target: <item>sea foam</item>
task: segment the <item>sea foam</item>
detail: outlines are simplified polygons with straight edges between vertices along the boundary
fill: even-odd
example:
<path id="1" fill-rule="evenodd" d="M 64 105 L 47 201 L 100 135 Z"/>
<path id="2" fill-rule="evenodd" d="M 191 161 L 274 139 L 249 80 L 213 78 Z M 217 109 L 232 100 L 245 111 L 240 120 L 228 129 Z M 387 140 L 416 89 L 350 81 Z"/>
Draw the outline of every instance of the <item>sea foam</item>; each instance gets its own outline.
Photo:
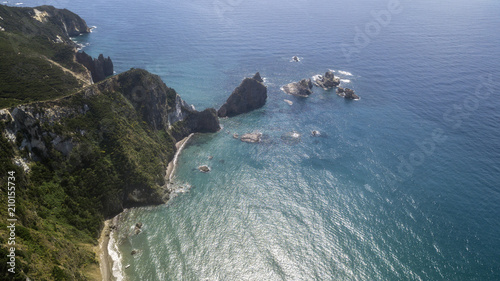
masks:
<path id="1" fill-rule="evenodd" d="M 119 251 L 117 243 L 114 238 L 114 234 L 110 234 L 110 238 L 108 244 L 108 253 L 113 262 L 112 269 L 112 273 L 114 277 L 115 277 L 117 281 L 122 281 L 124 280 L 121 255 Z"/>
<path id="2" fill-rule="evenodd" d="M 339 70 L 338 73 L 346 76 L 353 76 L 353 74 L 347 71 L 345 71 Z"/>

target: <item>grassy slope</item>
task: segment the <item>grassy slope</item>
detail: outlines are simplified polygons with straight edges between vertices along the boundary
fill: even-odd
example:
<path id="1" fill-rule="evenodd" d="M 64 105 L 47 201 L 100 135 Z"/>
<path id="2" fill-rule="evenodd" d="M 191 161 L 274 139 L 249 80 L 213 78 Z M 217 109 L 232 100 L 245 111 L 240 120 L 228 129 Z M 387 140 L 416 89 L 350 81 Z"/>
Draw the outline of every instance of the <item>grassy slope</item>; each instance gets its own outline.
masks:
<path id="1" fill-rule="evenodd" d="M 73 92 L 82 86 L 82 82 L 78 80 L 71 74 L 63 70 L 47 60 L 47 58 L 60 64 L 69 70 L 79 74 L 85 73 L 85 68 L 74 61 L 74 46 L 64 43 L 54 43 L 51 39 L 59 29 L 49 22 L 44 24 L 38 22 L 25 13 L 25 9 L 17 9 L 0 5 L 0 15 L 3 19 L 0 24 L 7 31 L 0 31 L 0 109 L 35 101 L 52 99 L 66 95 Z M 62 39 L 69 40 L 66 36 L 62 35 Z"/>

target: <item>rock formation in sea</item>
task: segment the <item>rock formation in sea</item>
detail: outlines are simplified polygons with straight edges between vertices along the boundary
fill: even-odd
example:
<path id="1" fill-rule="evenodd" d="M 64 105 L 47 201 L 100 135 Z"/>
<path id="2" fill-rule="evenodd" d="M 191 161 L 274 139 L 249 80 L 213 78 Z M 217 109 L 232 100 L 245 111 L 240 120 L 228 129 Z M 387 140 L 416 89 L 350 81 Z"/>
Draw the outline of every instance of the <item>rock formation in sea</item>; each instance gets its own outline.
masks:
<path id="1" fill-rule="evenodd" d="M 113 75 L 114 70 L 113 69 L 113 63 L 110 57 L 105 58 L 101 53 L 97 59 L 93 58 L 89 55 L 83 51 L 84 52 L 76 52 L 76 60 L 87 68 L 91 73 L 94 84 L 103 80 L 107 77 Z"/>
<path id="2" fill-rule="evenodd" d="M 258 72 L 251 78 L 245 78 L 237 88 L 233 92 L 229 97 L 225 103 L 221 106 L 217 113 L 219 117 L 230 117 L 234 116 L 254 110 L 264 106 L 267 98 L 267 87 L 263 84 L 263 80 Z"/>
<path id="3" fill-rule="evenodd" d="M 198 168 L 200 172 L 207 173 L 211 171 L 211 170 L 208 166 L 204 165 L 200 166 Z"/>
<path id="4" fill-rule="evenodd" d="M 290 83 L 282 87 L 282 89 L 285 93 L 296 96 L 303 97 L 307 97 L 312 94 L 311 88 L 312 90 L 313 85 L 310 79 L 304 79 L 298 82 L 296 82 Z"/>
<path id="5" fill-rule="evenodd" d="M 256 132 L 252 133 L 248 133 L 241 136 L 240 140 L 244 142 L 255 143 L 260 142 L 262 135 L 263 134 L 259 132 Z"/>
<path id="6" fill-rule="evenodd" d="M 338 95 L 347 99 L 358 100 L 360 99 L 359 96 L 356 95 L 352 89 L 339 87 L 336 91 L 337 95 Z"/>
<path id="7" fill-rule="evenodd" d="M 324 76 L 318 75 L 314 77 L 313 78 L 313 84 L 324 89 L 325 90 L 331 89 L 338 86 L 340 83 L 340 78 L 336 77 L 332 71 L 327 71 Z"/>
<path id="8" fill-rule="evenodd" d="M 313 130 L 311 133 L 311 135 L 317 137 L 315 136 L 319 136 L 322 134 L 317 130 Z"/>

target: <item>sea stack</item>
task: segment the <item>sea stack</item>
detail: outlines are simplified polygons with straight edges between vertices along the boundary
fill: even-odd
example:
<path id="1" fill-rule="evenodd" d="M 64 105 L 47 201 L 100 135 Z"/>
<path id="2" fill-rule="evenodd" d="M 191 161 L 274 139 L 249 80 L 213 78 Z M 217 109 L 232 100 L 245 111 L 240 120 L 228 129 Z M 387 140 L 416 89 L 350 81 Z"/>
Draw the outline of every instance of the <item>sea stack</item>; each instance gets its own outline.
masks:
<path id="1" fill-rule="evenodd" d="M 249 112 L 264 106 L 267 98 L 267 88 L 264 84 L 259 72 L 258 72 L 251 78 L 245 78 L 237 88 L 233 92 L 226 101 L 217 112 L 219 117 L 230 117 Z"/>
<path id="2" fill-rule="evenodd" d="M 340 78 L 336 77 L 332 71 L 327 71 L 324 76 L 318 75 L 313 78 L 314 85 L 315 85 L 324 89 L 325 90 L 331 89 L 338 86 L 340 83 Z"/>
<path id="3" fill-rule="evenodd" d="M 309 79 L 303 79 L 302 81 L 290 83 L 282 87 L 282 89 L 285 93 L 296 96 L 303 97 L 307 97 L 312 94 L 311 90 L 313 86 L 311 80 Z"/>
<path id="4" fill-rule="evenodd" d="M 336 91 L 337 95 L 338 95 L 347 99 L 358 100 L 360 99 L 360 97 L 356 95 L 352 89 L 339 87 Z"/>

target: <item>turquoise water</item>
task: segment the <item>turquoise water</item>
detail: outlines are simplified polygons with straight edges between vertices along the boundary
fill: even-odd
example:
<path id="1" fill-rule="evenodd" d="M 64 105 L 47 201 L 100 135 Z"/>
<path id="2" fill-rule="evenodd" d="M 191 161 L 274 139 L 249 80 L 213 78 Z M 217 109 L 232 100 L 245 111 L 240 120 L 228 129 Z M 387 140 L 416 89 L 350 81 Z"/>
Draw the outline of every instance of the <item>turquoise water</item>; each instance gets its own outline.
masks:
<path id="1" fill-rule="evenodd" d="M 198 108 L 219 107 L 243 78 L 259 71 L 266 80 L 269 98 L 265 107 L 251 113 L 221 121 L 224 128 L 220 133 L 195 136 L 181 155 L 175 179 L 177 183 L 192 187 L 163 206 L 135 209 L 124 213 L 117 239 L 122 258 L 122 272 L 126 280 L 500 280 L 500 84 L 498 79 L 500 72 L 500 3 L 496 1 L 399 1 L 400 7 L 376 29 L 373 16 L 394 1 L 281 1 L 220 1 L 204 0 L 182 1 L 79 1 L 43 1 L 69 8 L 97 27 L 92 34 L 76 39 L 89 45 L 84 49 L 95 57 L 101 52 L 112 57 L 117 73 L 139 66 L 161 76 L 167 85 L 176 89 L 184 99 Z M 343 85 L 354 89 L 362 100 L 353 102 L 316 88 L 309 99 L 301 99 L 286 95 L 279 88 L 284 84 L 325 72 L 330 68 L 344 79 Z M 249 144 L 233 139 L 232 133 L 241 134 L 260 130 L 264 135 L 263 143 Z M 281 138 L 289 132 L 298 132 L 301 138 L 292 143 Z M 136 221 L 145 224 L 140 235 L 131 235 Z M 213 171 L 204 175 L 195 168 L 207 164 Z M 367 26 L 370 37 L 364 40 L 358 32 Z M 302 57 L 301 63 L 290 63 L 293 54 Z M 311 130 L 320 130 L 322 137 L 311 137 Z M 25 5 L 41 4 L 42 1 L 24 1 Z M 283 99 L 294 101 L 290 107 Z M 139 254 L 129 255 L 134 248 Z"/>

